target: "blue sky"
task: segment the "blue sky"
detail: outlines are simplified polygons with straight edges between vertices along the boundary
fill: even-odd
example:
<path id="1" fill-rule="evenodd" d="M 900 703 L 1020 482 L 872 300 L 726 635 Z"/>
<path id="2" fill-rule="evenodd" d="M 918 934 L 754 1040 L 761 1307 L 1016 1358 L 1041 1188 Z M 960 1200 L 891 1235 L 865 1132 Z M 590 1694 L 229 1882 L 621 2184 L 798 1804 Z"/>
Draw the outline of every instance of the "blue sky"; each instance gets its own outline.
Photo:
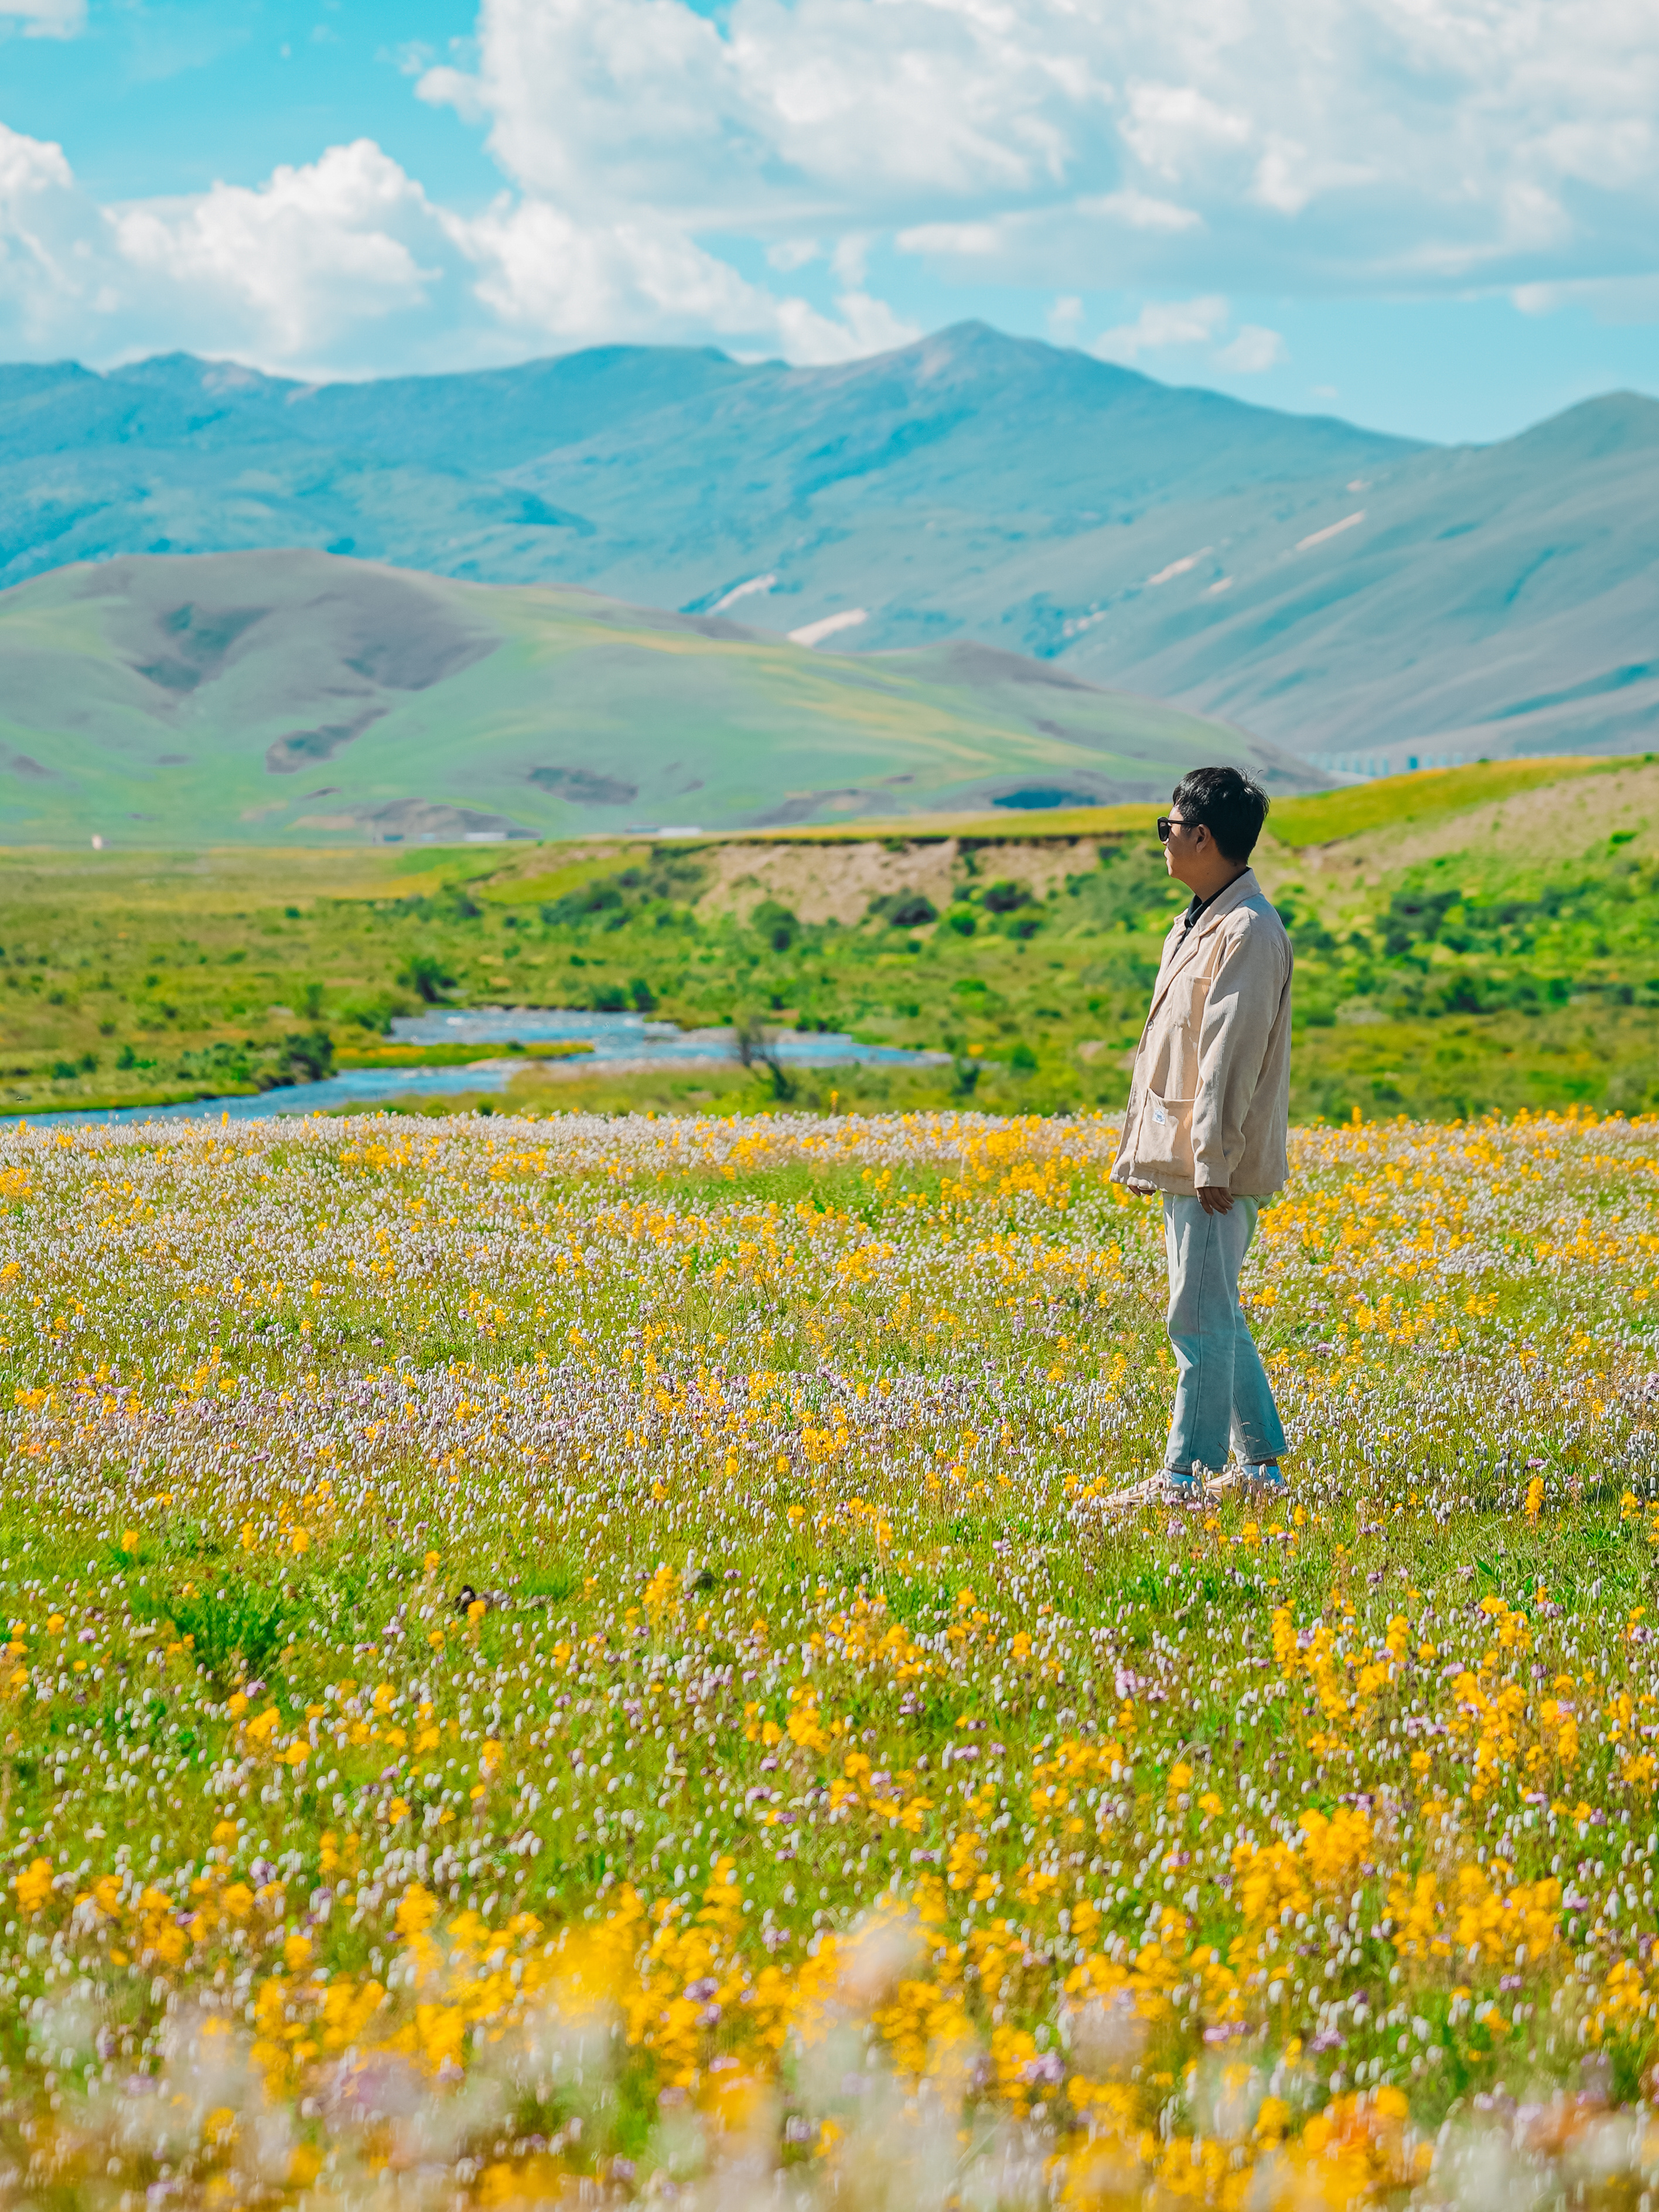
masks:
<path id="1" fill-rule="evenodd" d="M 1500 437 L 1589 394 L 1622 386 L 1659 393 L 1659 9 L 1634 0 L 0 0 L 0 356 L 112 362 L 176 346 L 313 377 L 476 365 L 610 341 L 715 343 L 734 352 L 824 362 L 872 351 L 969 315 L 1256 401 L 1441 439 Z"/>

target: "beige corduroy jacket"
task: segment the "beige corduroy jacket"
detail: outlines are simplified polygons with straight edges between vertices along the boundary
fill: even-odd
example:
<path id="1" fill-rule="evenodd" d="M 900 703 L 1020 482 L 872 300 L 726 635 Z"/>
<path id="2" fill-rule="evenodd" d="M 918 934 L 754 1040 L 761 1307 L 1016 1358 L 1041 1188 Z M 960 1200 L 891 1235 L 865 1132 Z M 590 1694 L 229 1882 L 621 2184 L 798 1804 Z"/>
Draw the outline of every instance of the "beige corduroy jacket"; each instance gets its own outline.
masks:
<path id="1" fill-rule="evenodd" d="M 1177 916 L 1166 941 L 1152 1006 L 1138 1048 L 1114 1179 L 1189 1196 L 1201 1188 L 1224 1187 L 1242 1195 L 1271 1195 L 1286 1182 L 1292 952 L 1288 933 L 1249 868 L 1214 899 L 1188 933 Z"/>

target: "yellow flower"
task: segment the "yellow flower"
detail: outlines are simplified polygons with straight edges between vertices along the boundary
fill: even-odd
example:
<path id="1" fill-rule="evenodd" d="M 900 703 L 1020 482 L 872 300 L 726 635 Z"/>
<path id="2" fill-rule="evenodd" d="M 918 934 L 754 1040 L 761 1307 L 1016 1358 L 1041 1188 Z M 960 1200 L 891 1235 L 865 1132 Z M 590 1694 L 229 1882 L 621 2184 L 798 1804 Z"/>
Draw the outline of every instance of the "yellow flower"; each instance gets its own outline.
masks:
<path id="1" fill-rule="evenodd" d="M 437 1899 L 417 1881 L 410 1885 L 398 1905 L 394 1917 L 394 1924 L 398 1934 L 407 1941 L 422 1935 L 436 1917 L 438 1908 Z"/>
<path id="2" fill-rule="evenodd" d="M 45 1856 L 36 1856 L 29 1866 L 16 1876 L 15 1884 L 20 1908 L 31 1917 L 37 1915 L 52 1892 L 52 1861 Z"/>

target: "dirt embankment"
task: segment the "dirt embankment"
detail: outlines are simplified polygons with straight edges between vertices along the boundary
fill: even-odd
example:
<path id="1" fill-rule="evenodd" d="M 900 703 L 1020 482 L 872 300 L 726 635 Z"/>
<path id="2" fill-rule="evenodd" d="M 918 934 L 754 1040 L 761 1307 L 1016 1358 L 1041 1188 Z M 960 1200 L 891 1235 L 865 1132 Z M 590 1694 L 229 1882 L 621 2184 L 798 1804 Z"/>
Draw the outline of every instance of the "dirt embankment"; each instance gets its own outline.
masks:
<path id="1" fill-rule="evenodd" d="M 810 924 L 834 921 L 850 926 L 862 920 L 872 899 L 912 890 L 925 896 L 942 910 L 973 869 L 980 881 L 1014 880 L 1042 897 L 1071 876 L 1094 868 L 1100 840 L 1092 838 L 996 842 L 951 839 L 912 844 L 894 840 L 769 846 L 740 842 L 703 845 L 696 855 L 708 878 L 696 903 L 705 909 L 744 916 L 763 902 L 775 901 Z"/>
<path id="2" fill-rule="evenodd" d="M 1306 850 L 1297 856 L 1297 866 L 1345 889 L 1375 882 L 1382 872 L 1426 864 L 1451 854 L 1474 851 L 1486 859 L 1549 866 L 1606 849 L 1609 837 L 1620 835 L 1641 857 L 1650 860 L 1659 847 L 1654 827 L 1659 820 L 1659 764 L 1638 762 L 1627 769 L 1547 785 L 1425 824 L 1376 830 L 1325 848 Z"/>

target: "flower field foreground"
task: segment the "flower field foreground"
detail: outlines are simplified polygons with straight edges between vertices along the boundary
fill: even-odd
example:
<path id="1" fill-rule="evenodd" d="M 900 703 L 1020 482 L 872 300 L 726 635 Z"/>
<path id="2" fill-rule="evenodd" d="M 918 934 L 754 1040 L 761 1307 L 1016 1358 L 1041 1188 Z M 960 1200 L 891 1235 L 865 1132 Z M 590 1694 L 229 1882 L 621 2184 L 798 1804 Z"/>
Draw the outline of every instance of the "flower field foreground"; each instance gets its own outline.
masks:
<path id="1" fill-rule="evenodd" d="M 0 1346 L 9 1364 L 0 1552 L 9 1645 L 0 1671 L 0 2201 L 22 2206 L 690 2204 L 847 2207 L 1635 2203 L 1659 2179 L 1655 1954 L 1659 1125 L 1570 1119 L 1299 1132 L 1291 1189 L 1263 1216 L 1249 1290 L 1295 1446 L 1289 1508 L 1114 1515 L 1111 1488 L 1157 1462 L 1170 1391 L 1158 1212 L 1109 1186 L 1110 1127 L 960 1116 L 860 1121 L 320 1122 L 9 1134 L 0 1147 Z"/>

